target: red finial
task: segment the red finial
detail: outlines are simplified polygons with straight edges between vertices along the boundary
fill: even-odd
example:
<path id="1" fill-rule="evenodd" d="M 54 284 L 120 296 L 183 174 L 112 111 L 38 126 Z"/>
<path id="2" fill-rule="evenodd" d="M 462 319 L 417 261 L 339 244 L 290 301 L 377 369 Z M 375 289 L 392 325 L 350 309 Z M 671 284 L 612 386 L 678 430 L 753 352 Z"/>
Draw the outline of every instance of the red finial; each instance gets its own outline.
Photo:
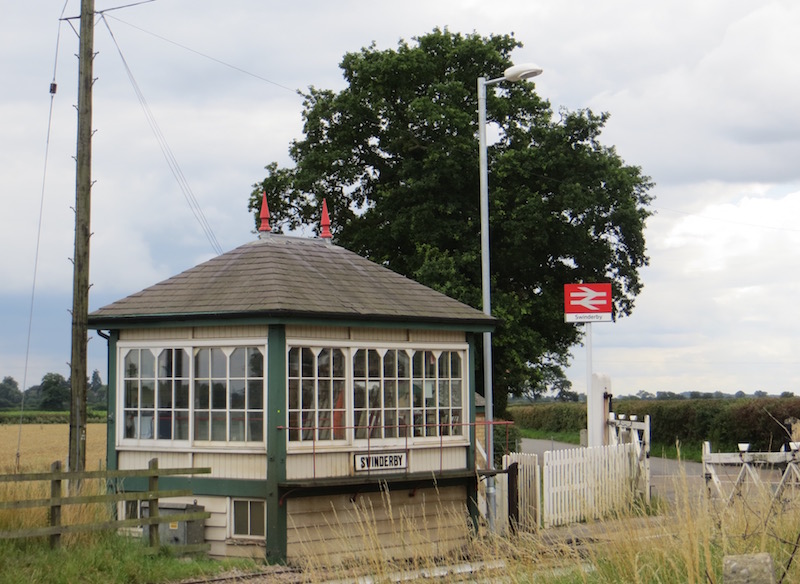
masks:
<path id="1" fill-rule="evenodd" d="M 262 205 L 260 215 L 261 223 L 259 229 L 260 232 L 267 232 L 271 231 L 269 223 L 270 214 L 269 211 L 266 197 L 266 193 L 264 191 L 262 198 Z"/>
<path id="2" fill-rule="evenodd" d="M 320 237 L 322 238 L 331 239 L 332 235 L 330 229 L 330 220 L 327 208 L 326 199 L 323 199 L 322 217 L 320 223 L 321 230 Z"/>

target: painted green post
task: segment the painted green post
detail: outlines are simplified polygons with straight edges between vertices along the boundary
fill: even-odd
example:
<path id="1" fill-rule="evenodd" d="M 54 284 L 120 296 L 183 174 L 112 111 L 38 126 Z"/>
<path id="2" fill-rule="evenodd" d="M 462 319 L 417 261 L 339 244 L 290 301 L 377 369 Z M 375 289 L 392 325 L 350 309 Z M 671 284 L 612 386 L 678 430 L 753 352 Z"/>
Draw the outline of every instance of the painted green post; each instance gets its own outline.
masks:
<path id="1" fill-rule="evenodd" d="M 267 446 L 267 489 L 266 508 L 267 512 L 266 557 L 267 561 L 277 563 L 285 563 L 287 555 L 287 517 L 285 503 L 280 500 L 279 485 L 286 477 L 286 414 L 287 379 L 286 364 L 286 342 L 285 327 L 281 325 L 270 325 L 268 336 L 267 359 L 268 367 L 267 375 L 266 418 Z"/>

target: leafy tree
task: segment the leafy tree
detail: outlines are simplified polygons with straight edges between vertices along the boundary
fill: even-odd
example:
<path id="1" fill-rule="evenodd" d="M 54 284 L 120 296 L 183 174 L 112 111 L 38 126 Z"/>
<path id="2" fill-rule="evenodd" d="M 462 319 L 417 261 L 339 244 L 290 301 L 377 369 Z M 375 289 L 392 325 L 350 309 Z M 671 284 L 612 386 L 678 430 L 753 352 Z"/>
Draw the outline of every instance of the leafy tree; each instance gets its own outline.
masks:
<path id="1" fill-rule="evenodd" d="M 68 410 L 70 405 L 70 384 L 62 375 L 54 373 L 47 373 L 42 379 L 39 389 L 39 393 L 41 400 L 38 407 L 43 410 L 54 411 L 61 411 Z"/>
<path id="2" fill-rule="evenodd" d="M 22 393 L 19 388 L 18 382 L 12 377 L 6 375 L 0 383 L 0 409 L 15 408 L 22 402 Z"/>
<path id="3" fill-rule="evenodd" d="M 479 76 L 499 77 L 511 63 L 511 52 L 521 45 L 512 35 L 463 35 L 437 29 L 410 42 L 400 41 L 396 50 L 378 50 L 374 45 L 344 56 L 340 66 L 348 86 L 339 93 L 311 87 L 304 96 L 304 137 L 289 145 L 294 167 L 266 166 L 267 176 L 254 186 L 249 205 L 258 219 L 262 191 L 266 193 L 276 232 L 318 222 L 322 198 L 327 199 L 336 243 L 475 307 L 481 307 L 480 232 L 476 81 Z M 548 391 L 547 380 L 559 380 L 570 357 L 569 349 L 581 339 L 582 328 L 563 322 L 563 284 L 581 281 L 611 281 L 616 317 L 629 314 L 642 287 L 637 270 L 648 263 L 643 233 L 653 183 L 636 167 L 626 165 L 613 149 L 598 141 L 608 116 L 587 110 L 552 112 L 550 104 L 537 95 L 531 82 L 501 84 L 487 93 L 487 117 L 500 135 L 489 151 L 493 315 L 500 319 L 493 341 L 496 412 L 503 412 L 508 393 Z"/>
<path id="4" fill-rule="evenodd" d="M 105 407 L 107 398 L 107 386 L 102 381 L 99 371 L 95 369 L 88 384 L 87 400 L 90 405 L 97 406 Z"/>

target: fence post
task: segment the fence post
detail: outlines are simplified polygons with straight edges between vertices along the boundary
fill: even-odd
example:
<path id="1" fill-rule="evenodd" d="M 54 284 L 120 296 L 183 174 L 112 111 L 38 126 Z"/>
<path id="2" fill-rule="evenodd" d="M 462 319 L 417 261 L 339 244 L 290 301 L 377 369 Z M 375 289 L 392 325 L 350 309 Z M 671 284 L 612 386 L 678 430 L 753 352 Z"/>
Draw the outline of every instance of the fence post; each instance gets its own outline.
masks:
<path id="1" fill-rule="evenodd" d="M 148 499 L 148 513 L 150 518 L 157 518 L 159 514 L 159 501 L 157 493 L 158 487 L 158 459 L 154 458 L 149 461 L 148 467 L 151 472 L 148 478 L 148 490 L 152 496 L 155 492 L 154 498 Z M 158 548 L 160 544 L 159 539 L 159 523 L 153 523 L 149 525 L 149 544 L 151 547 Z"/>
<path id="2" fill-rule="evenodd" d="M 54 504 L 51 502 L 57 499 L 61 499 L 62 495 L 62 482 L 60 478 L 53 478 L 51 481 L 51 494 L 50 492 L 51 501 L 49 517 L 49 523 L 51 527 L 59 527 L 61 524 L 61 504 Z M 60 533 L 50 534 L 50 545 L 51 549 L 57 548 L 60 544 Z M 61 474 L 61 461 L 56 461 L 51 464 L 51 472 Z"/>

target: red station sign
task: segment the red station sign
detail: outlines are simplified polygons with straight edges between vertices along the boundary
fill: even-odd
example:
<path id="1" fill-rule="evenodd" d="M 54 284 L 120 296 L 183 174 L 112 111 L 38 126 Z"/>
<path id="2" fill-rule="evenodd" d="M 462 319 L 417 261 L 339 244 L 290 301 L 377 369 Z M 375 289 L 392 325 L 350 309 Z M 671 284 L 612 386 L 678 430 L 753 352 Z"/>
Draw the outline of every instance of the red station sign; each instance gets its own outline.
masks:
<path id="1" fill-rule="evenodd" d="M 581 284 L 568 284 L 564 285 L 565 322 L 612 322 L 612 292 L 610 283 L 583 283 Z"/>

